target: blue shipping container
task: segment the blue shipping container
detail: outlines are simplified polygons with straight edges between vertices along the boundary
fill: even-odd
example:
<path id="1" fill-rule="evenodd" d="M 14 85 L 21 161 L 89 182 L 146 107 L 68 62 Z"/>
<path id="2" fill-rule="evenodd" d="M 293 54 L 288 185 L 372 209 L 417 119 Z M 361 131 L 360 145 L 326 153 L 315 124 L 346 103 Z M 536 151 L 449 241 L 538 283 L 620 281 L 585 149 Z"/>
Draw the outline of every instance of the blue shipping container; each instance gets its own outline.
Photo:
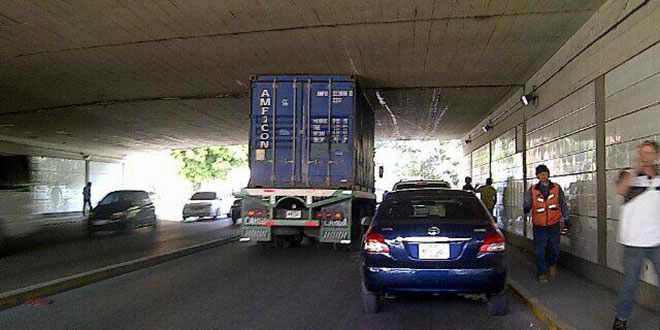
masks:
<path id="1" fill-rule="evenodd" d="M 251 104 L 250 161 L 251 175 L 249 188 L 323 188 L 374 191 L 374 115 L 359 87 L 354 76 L 346 75 L 257 75 L 251 79 Z"/>

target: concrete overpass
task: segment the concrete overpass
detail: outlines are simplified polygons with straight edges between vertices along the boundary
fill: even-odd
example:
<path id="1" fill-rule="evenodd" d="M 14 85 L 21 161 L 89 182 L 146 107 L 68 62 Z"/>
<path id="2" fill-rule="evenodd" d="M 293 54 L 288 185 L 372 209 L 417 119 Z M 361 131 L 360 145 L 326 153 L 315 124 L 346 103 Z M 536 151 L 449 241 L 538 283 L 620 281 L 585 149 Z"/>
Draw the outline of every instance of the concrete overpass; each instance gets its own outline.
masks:
<path id="1" fill-rule="evenodd" d="M 378 115 L 378 138 L 454 138 L 461 137 L 515 89 L 524 84 L 597 10 L 605 0 L 571 1 L 429 1 L 222 1 L 178 1 L 128 2 L 104 1 L 4 2 L 0 5 L 0 59 L 0 140 L 88 154 L 120 157 L 130 151 L 247 142 L 247 86 L 250 73 L 310 72 L 359 74 Z M 389 110 L 378 103 L 376 92 L 386 101 Z M 399 127 L 392 126 L 394 116 Z"/>
<path id="2" fill-rule="evenodd" d="M 511 243 L 528 247 L 532 237 L 531 223 L 521 211 L 523 190 L 534 181 L 533 168 L 542 163 L 550 165 L 552 178 L 566 189 L 574 225 L 569 236 L 562 238 L 562 265 L 604 286 L 617 289 L 622 273 L 621 248 L 617 241 L 619 201 L 610 187 L 617 172 L 629 167 L 640 141 L 660 138 L 660 0 L 516 1 L 286 1 L 252 2 L 237 1 L 184 3 L 178 0 L 137 3 L 118 1 L 5 2 L 0 4 L 0 136 L 0 152 L 78 158 L 87 153 L 98 159 L 116 160 L 133 151 L 245 142 L 247 138 L 247 79 L 251 73 L 312 72 L 358 74 L 377 113 L 378 139 L 461 138 L 476 183 L 493 176 L 500 195 L 496 214 Z M 639 302 L 651 305 L 656 278 L 648 266 L 642 276 L 644 283 Z M 519 97 L 531 92 L 539 98 L 529 106 L 523 106 Z"/>

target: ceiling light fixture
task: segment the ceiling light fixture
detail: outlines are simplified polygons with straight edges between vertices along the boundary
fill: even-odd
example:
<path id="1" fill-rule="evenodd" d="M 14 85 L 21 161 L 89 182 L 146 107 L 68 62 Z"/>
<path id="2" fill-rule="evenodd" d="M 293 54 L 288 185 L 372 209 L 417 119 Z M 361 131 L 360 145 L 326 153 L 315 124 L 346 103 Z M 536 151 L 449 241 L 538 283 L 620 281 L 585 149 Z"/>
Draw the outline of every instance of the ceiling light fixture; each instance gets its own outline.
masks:
<path id="1" fill-rule="evenodd" d="M 469 135 L 468 137 L 465 141 L 466 144 L 470 144 L 472 141 L 471 137 Z"/>
<path id="2" fill-rule="evenodd" d="M 536 88 L 536 86 L 534 86 L 531 92 L 528 93 L 521 96 L 521 100 L 524 106 L 528 106 L 533 103 L 538 99 L 538 97 L 534 92 L 534 91 Z"/>
<path id="3" fill-rule="evenodd" d="M 483 131 L 487 133 L 488 132 L 494 128 L 489 124 L 487 124 L 483 126 L 482 129 Z"/>

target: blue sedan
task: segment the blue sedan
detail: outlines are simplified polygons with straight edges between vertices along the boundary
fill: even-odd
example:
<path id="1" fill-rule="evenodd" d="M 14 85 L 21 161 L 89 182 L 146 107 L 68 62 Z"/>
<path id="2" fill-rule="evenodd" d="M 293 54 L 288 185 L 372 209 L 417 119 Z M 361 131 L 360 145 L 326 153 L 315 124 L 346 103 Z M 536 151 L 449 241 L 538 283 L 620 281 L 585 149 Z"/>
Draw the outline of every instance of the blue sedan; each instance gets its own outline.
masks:
<path id="1" fill-rule="evenodd" d="M 369 313 L 379 312 L 382 296 L 389 294 L 426 293 L 432 294 L 445 293 L 486 294 L 489 299 L 488 310 L 491 315 L 503 315 L 507 313 L 506 286 L 506 271 L 503 259 L 506 246 L 504 236 L 497 228 L 491 216 L 478 198 L 471 192 L 443 189 L 413 189 L 389 193 L 386 201 L 381 204 L 366 233 L 362 251 L 362 298 L 365 311 Z"/>

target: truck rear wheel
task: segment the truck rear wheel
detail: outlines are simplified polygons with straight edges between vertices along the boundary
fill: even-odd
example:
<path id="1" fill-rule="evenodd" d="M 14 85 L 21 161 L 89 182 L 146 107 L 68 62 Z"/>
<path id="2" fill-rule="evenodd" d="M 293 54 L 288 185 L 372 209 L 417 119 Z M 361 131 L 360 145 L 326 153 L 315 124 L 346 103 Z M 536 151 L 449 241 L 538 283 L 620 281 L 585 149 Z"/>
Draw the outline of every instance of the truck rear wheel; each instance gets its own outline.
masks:
<path id="1" fill-rule="evenodd" d="M 353 209 L 351 223 L 351 238 L 350 251 L 355 252 L 359 251 L 361 247 L 362 227 L 360 220 L 367 212 L 365 209 L 366 205 L 362 203 L 356 203 L 353 205 Z"/>
<path id="2" fill-rule="evenodd" d="M 279 235 L 274 237 L 274 242 L 276 247 L 279 248 L 285 249 L 290 248 L 293 244 L 292 245 L 292 240 L 288 237 L 283 235 Z"/>

